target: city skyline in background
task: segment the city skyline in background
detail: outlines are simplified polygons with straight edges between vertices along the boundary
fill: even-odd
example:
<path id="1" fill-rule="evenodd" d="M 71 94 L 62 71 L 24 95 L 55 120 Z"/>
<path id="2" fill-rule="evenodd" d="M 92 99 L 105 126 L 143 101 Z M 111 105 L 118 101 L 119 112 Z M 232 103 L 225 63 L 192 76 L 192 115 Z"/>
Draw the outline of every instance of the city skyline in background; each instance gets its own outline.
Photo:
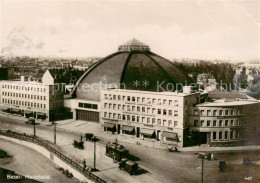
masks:
<path id="1" fill-rule="evenodd" d="M 178 58 L 205 59 L 224 59 L 232 61 L 246 61 L 254 59 L 259 59 L 260 41 L 260 33 L 259 1 L 165 1 L 161 2 L 147 1 L 78 1 L 74 2 L 70 1 L 19 1 L 3 1 L 1 3 L 1 56 L 64 57 L 103 57 L 109 54 L 117 51 L 117 47 L 130 39 L 135 38 L 150 46 L 151 50 L 169 59 Z"/>

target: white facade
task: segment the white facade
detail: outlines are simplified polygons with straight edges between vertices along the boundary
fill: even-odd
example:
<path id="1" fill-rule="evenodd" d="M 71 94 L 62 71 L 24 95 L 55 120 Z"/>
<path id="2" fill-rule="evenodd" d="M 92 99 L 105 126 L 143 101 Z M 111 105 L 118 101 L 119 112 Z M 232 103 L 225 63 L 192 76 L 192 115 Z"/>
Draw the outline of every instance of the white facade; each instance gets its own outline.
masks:
<path id="1" fill-rule="evenodd" d="M 249 98 L 250 99 L 220 99 L 213 102 L 206 102 L 190 108 L 190 118 L 188 126 L 190 127 L 191 131 L 193 131 L 194 138 L 202 141 L 199 143 L 216 144 L 230 144 L 243 143 L 243 141 L 254 140 L 259 130 L 259 126 L 260 120 L 259 116 L 260 112 L 260 102 L 257 100 Z"/>
<path id="2" fill-rule="evenodd" d="M 185 127 L 188 122 L 188 107 L 199 102 L 200 94 L 198 93 L 192 93 L 188 94 L 169 92 L 150 92 L 127 90 L 112 89 L 110 90 L 105 90 L 101 91 L 101 113 L 100 120 L 102 129 L 122 134 L 124 133 L 141 138 L 153 138 L 168 143 L 172 143 L 179 146 L 183 146 L 183 142 Z"/>
<path id="3" fill-rule="evenodd" d="M 51 113 L 54 113 L 53 110 L 63 107 L 63 100 L 64 96 L 59 85 L 56 85 L 47 83 L 43 83 L 32 81 L 24 81 L 24 78 L 21 79 L 23 80 L 19 81 L 4 80 L 0 81 L 0 107 L 3 112 L 8 112 L 14 114 L 21 115 L 27 117 L 34 117 L 40 119 L 46 119 L 48 122 L 50 119 Z"/>

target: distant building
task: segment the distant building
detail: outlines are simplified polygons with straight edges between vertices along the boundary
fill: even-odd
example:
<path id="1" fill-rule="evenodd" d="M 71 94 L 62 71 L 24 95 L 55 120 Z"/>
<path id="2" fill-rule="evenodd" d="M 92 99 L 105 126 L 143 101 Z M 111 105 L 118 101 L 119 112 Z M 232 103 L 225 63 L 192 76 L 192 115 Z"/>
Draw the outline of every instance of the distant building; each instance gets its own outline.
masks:
<path id="1" fill-rule="evenodd" d="M 47 70 L 42 79 L 42 82 L 31 81 L 29 77 L 26 82 L 24 76 L 21 76 L 21 80 L 17 81 L 8 80 L 4 80 L 0 81 L 0 107 L 2 112 L 9 113 L 13 115 L 18 115 L 26 117 L 34 117 L 37 119 L 42 119 L 48 121 L 52 120 L 57 119 L 60 111 L 64 105 L 64 95 L 60 85 L 53 82 L 54 80 Z"/>
<path id="2" fill-rule="evenodd" d="M 203 90 L 204 89 L 206 91 L 213 91 L 217 89 L 217 84 L 216 80 L 212 74 L 206 73 L 202 73 L 204 74 L 199 74 L 197 77 L 197 83 L 201 89 L 201 86 Z"/>

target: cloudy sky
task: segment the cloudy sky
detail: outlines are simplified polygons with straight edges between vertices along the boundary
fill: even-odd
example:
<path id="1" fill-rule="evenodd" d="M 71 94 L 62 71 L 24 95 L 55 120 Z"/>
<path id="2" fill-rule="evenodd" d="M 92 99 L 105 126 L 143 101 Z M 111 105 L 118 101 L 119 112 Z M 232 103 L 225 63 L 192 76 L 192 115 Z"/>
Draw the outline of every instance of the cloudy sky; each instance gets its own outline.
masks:
<path id="1" fill-rule="evenodd" d="M 99 56 L 103 57 L 116 51 L 119 45 L 133 38 L 135 38 L 149 45 L 152 51 L 169 59 L 176 58 L 220 59 L 245 60 L 260 58 L 260 1 L 256 0 L 188 0 L 154 1 L 147 0 L 117 1 L 71 1 L 67 0 L 59 1 L 50 1 L 1 0 L 1 55 L 55 56 L 64 57 L 78 57 Z"/>

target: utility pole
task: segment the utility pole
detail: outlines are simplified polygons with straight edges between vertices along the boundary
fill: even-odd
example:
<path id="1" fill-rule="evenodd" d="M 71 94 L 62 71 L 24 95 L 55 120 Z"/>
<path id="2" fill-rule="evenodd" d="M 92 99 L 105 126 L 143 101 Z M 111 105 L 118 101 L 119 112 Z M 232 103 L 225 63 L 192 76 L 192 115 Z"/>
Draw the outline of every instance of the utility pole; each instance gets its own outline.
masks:
<path id="1" fill-rule="evenodd" d="M 203 173 L 204 169 L 204 162 L 205 154 L 203 153 L 198 153 L 198 159 L 199 157 L 202 161 L 201 164 L 202 162 L 201 169 L 202 167 L 201 176 L 201 182 L 203 183 L 204 182 L 203 177 L 203 175 L 204 171 Z"/>
<path id="2" fill-rule="evenodd" d="M 204 163 L 204 158 L 202 158 L 202 172 L 201 179 L 202 183 L 203 183 L 203 175 Z"/>
<path id="3" fill-rule="evenodd" d="M 92 140 L 94 143 L 94 168 L 93 166 L 94 171 L 98 170 L 96 168 L 96 139 L 94 135 L 92 138 Z"/>
<path id="4" fill-rule="evenodd" d="M 56 124 L 53 120 L 52 124 L 54 125 L 54 143 L 56 146 Z"/>
<path id="5" fill-rule="evenodd" d="M 36 135 L 36 130 L 35 121 L 34 124 L 34 138 Z"/>
<path id="6" fill-rule="evenodd" d="M 96 141 L 94 139 L 94 170 L 96 170 Z"/>

